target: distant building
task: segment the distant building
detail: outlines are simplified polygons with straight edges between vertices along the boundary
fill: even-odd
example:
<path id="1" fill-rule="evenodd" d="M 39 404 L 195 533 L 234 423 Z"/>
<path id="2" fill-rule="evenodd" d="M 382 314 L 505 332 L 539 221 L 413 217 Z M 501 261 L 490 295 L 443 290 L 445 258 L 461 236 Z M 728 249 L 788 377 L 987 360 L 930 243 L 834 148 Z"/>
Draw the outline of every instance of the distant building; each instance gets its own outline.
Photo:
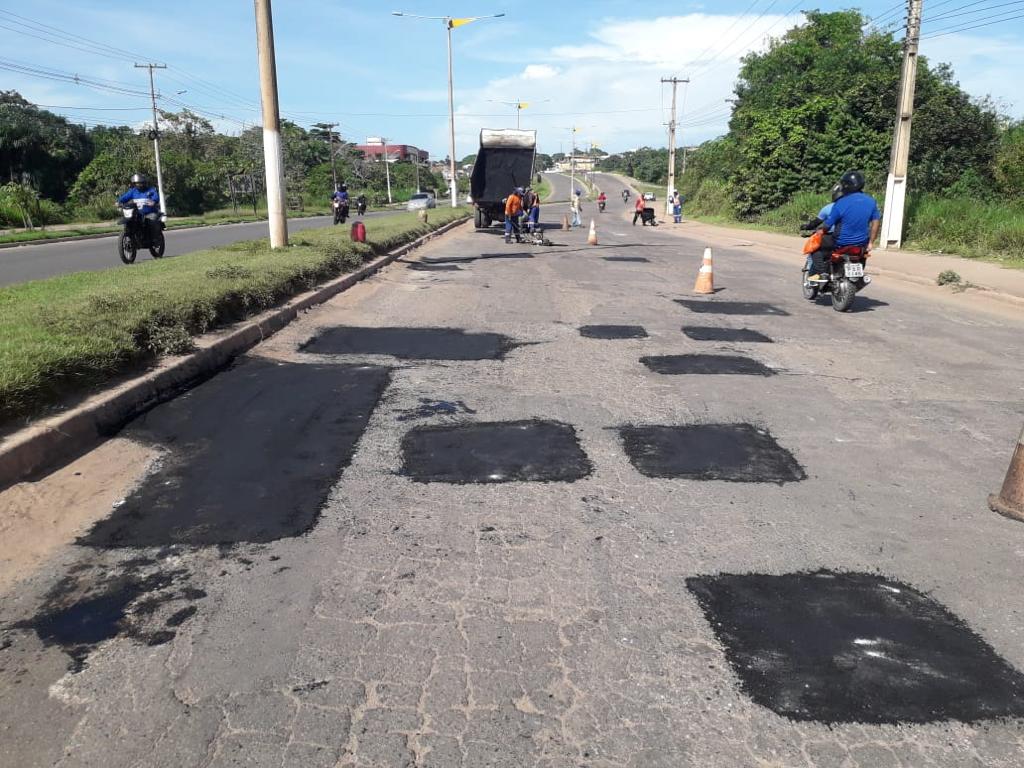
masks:
<path id="1" fill-rule="evenodd" d="M 403 161 L 424 163 L 429 161 L 429 153 L 412 145 L 398 143 L 386 142 L 380 137 L 368 137 L 365 144 L 357 145 L 357 147 L 368 160 L 378 161 L 385 159 L 389 162 Z"/>

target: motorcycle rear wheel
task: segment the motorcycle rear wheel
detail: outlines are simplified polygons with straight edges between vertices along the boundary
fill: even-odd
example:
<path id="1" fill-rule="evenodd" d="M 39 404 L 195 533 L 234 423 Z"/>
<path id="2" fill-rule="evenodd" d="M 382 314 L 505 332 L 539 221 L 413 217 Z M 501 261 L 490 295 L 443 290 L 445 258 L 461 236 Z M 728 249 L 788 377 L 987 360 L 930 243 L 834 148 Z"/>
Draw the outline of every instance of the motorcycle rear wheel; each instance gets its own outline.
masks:
<path id="1" fill-rule="evenodd" d="M 120 258 L 124 264 L 131 264 L 135 262 L 137 251 L 136 245 L 132 237 L 128 232 L 124 232 L 119 239 L 118 244 L 118 251 Z"/>
<path id="2" fill-rule="evenodd" d="M 813 300 L 817 298 L 820 287 L 807 281 L 808 271 L 806 268 L 802 270 L 802 291 L 804 299 Z"/>
<path id="3" fill-rule="evenodd" d="M 852 305 L 856 293 L 856 289 L 849 279 L 844 277 L 839 279 L 832 292 L 832 306 L 835 311 L 842 312 L 848 311 Z"/>
<path id="4" fill-rule="evenodd" d="M 164 256 L 166 245 L 164 234 L 162 231 L 157 231 L 153 238 L 153 242 L 149 247 L 149 252 L 154 259 L 158 259 Z"/>

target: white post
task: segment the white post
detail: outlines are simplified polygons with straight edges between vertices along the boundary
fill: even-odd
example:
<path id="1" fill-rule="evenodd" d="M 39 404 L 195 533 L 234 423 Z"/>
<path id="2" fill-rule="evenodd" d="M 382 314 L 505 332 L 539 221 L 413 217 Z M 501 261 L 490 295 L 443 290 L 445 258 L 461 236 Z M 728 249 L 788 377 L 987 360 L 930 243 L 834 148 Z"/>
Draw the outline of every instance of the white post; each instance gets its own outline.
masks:
<path id="1" fill-rule="evenodd" d="M 456 165 L 456 156 L 454 113 L 453 86 L 452 43 L 451 34 L 452 26 L 452 19 L 448 18 L 446 22 L 448 63 L 448 92 L 450 127 L 450 175 L 451 207 L 455 209 L 458 205 Z"/>
<path id="2" fill-rule="evenodd" d="M 909 0 L 907 26 L 897 114 L 892 145 L 880 241 L 881 249 L 897 249 L 901 246 L 906 195 L 912 117 L 913 113 L 921 19 L 924 0 Z"/>
<path id="3" fill-rule="evenodd" d="M 263 137 L 270 239 L 271 247 L 275 249 L 287 246 L 288 242 L 281 136 L 271 6 L 271 0 L 254 0 L 255 8 L 263 125 Z"/>
<path id="4" fill-rule="evenodd" d="M 150 64 L 135 64 L 135 68 L 147 68 L 149 72 L 153 121 L 154 149 L 160 212 L 165 219 L 167 210 L 162 179 L 162 168 L 159 147 L 159 133 L 158 118 L 155 93 L 154 68 L 167 69 L 166 65 Z"/>
<path id="5" fill-rule="evenodd" d="M 383 161 L 385 165 L 388 200 L 389 205 L 393 203 L 392 196 L 392 192 L 390 176 L 390 166 L 388 158 L 387 143 L 386 138 L 382 137 L 383 147 Z"/>

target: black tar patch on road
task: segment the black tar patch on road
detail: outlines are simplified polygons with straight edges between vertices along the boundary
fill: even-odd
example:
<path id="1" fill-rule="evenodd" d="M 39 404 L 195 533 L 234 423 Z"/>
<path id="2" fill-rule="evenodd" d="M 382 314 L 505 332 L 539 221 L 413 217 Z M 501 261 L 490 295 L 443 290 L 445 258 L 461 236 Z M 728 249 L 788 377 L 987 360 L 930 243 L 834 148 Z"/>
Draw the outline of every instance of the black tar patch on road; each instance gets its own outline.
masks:
<path id="1" fill-rule="evenodd" d="M 591 474 L 592 466 L 579 444 L 575 431 L 571 425 L 553 421 L 533 421 L 491 422 L 446 426 L 430 426 L 413 429 L 402 439 L 403 473 L 418 482 L 471 483 L 497 483 L 515 481 L 572 482 Z"/>
<path id="2" fill-rule="evenodd" d="M 437 264 L 418 262 L 411 262 L 407 265 L 409 269 L 417 271 L 459 271 L 462 269 L 456 264 L 446 264 L 448 263 Z"/>
<path id="3" fill-rule="evenodd" d="M 145 547 L 173 544 L 199 546 L 269 541 L 301 535 L 315 524 L 330 488 L 350 462 L 371 414 L 390 380 L 390 368 L 372 366 L 282 364 L 263 360 L 248 360 L 142 417 L 126 430 L 126 437 L 167 447 L 169 455 L 108 519 L 100 522 L 78 543 L 98 547 Z"/>
<path id="4" fill-rule="evenodd" d="M 610 262 L 618 262 L 641 263 L 649 263 L 650 260 L 644 257 L 616 256 L 604 256 L 603 259 Z"/>
<path id="5" fill-rule="evenodd" d="M 586 325 L 579 328 L 579 332 L 582 337 L 600 339 L 630 339 L 647 338 L 648 334 L 642 326 L 628 325 Z"/>
<path id="6" fill-rule="evenodd" d="M 92 573 L 63 579 L 48 592 L 36 617 L 12 626 L 17 629 L 33 630 L 45 646 L 59 646 L 71 659 L 69 669 L 75 673 L 84 669 L 89 654 L 102 642 L 121 636 L 152 646 L 168 643 L 176 634 L 171 630 L 153 628 L 155 614 L 170 607 L 205 597 L 205 593 L 197 590 L 181 591 L 173 588 L 177 581 L 189 574 L 183 570 L 174 570 L 142 576 L 131 570 L 113 575 Z M 187 605 L 172 614 L 162 626 L 176 628 L 190 619 L 196 612 L 196 605 Z"/>
<path id="7" fill-rule="evenodd" d="M 332 355 L 356 354 L 367 355 L 388 355 L 402 359 L 425 360 L 474 360 L 501 359 L 518 345 L 505 335 L 493 333 L 469 333 L 459 328 L 375 327 L 358 327 L 340 326 L 326 329 L 302 346 L 302 350 L 310 353 Z"/>
<path id="8" fill-rule="evenodd" d="M 806 480 L 806 474 L 791 454 L 779 445 L 770 434 L 749 424 L 699 424 L 695 425 L 661 425 L 625 426 L 618 428 L 625 450 L 636 470 L 649 477 L 780 483 Z"/>
<path id="9" fill-rule="evenodd" d="M 688 578 L 687 585 L 698 601 L 744 691 L 756 703 L 792 720 L 831 723 L 897 724 L 954 720 L 971 723 L 987 719 L 1024 716 L 1024 676 L 1001 658 L 961 620 L 936 601 L 907 585 L 871 574 L 822 571 L 816 573 L 725 575 Z"/>
<path id="10" fill-rule="evenodd" d="M 687 354 L 683 355 L 651 356 L 640 357 L 640 362 L 656 373 L 670 375 L 696 374 L 700 375 L 723 374 L 772 376 L 775 372 L 757 360 L 741 356 L 701 354 Z"/>
<path id="11" fill-rule="evenodd" d="M 696 313 L 704 313 L 734 315 L 763 315 L 788 316 L 789 313 L 771 304 L 755 302 L 725 301 L 686 299 L 674 299 L 675 302 Z"/>
<path id="12" fill-rule="evenodd" d="M 756 343 L 773 343 L 772 339 L 756 330 L 744 328 L 740 329 L 709 326 L 685 326 L 681 329 L 687 337 L 699 341 L 746 342 Z"/>

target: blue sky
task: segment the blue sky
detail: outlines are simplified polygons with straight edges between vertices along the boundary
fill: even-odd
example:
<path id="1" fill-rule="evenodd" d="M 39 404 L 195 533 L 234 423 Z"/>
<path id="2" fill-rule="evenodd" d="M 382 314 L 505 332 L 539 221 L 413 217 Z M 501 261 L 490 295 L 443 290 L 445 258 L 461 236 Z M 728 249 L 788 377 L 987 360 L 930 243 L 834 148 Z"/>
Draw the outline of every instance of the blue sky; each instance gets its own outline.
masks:
<path id="1" fill-rule="evenodd" d="M 690 77 L 691 84 L 680 88 L 681 141 L 692 145 L 725 132 L 738 58 L 799 21 L 803 3 L 786 0 L 725 0 L 715 3 L 658 2 L 512 3 L 388 1 L 393 5 L 332 0 L 275 0 L 274 13 L 282 112 L 304 126 L 322 120 L 340 123 L 344 138 L 361 142 L 369 135 L 421 146 L 437 158 L 447 155 L 446 52 L 443 22 L 393 17 L 392 9 L 427 15 L 467 16 L 506 12 L 505 18 L 476 22 L 453 30 L 458 157 L 474 152 L 479 128 L 515 125 L 514 108 L 497 102 L 529 102 L 521 114 L 524 128 L 537 128 L 542 151 L 568 151 L 574 125 L 578 144 L 595 143 L 609 151 L 664 144 L 670 94 L 658 81 L 664 76 Z M 186 103 L 213 116 L 218 127 L 230 132 L 259 122 L 253 7 L 249 0 L 176 0 L 147 8 L 108 2 L 39 0 L 15 5 L 0 0 L 0 62 L 47 68 L 49 79 L 0 68 L 0 89 L 16 89 L 29 99 L 85 123 L 137 123 L 146 119 L 148 99 L 131 91 L 147 89 L 145 72 L 131 67 L 138 55 L 170 65 L 156 76 L 167 109 Z M 1024 3 L 1007 0 L 926 0 L 922 52 L 934 61 L 950 61 L 962 85 L 975 96 L 991 95 L 1015 119 L 1024 116 L 1024 17 Z M 859 6 L 882 25 L 899 23 L 905 13 L 894 0 L 873 0 Z M 61 79 L 60 73 L 76 73 L 130 93 L 93 89 Z M 66 46 L 55 44 L 49 31 L 32 27 L 26 19 L 57 27 Z M 997 25 L 952 31 L 993 19 L 1005 19 Z M 107 44 L 101 56 L 81 37 Z M 823 11 L 849 6 L 821 4 Z"/>

